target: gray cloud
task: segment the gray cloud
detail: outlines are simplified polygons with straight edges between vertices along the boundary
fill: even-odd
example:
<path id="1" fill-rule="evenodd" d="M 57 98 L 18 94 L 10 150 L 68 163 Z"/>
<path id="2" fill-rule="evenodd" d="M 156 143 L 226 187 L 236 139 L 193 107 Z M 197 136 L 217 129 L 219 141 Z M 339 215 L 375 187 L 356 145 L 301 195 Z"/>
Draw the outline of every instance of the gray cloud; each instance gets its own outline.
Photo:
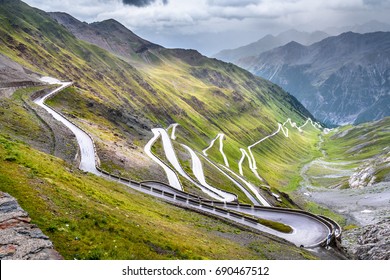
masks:
<path id="1" fill-rule="evenodd" d="M 389 0 L 363 0 L 363 3 L 368 6 L 378 6 L 389 4 L 388 1 Z"/>
<path id="2" fill-rule="evenodd" d="M 232 7 L 245 7 L 245 6 L 258 4 L 263 1 L 260 0 L 209 0 L 207 1 L 210 6 Z"/>
<path id="3" fill-rule="evenodd" d="M 165 46 L 174 47 L 195 48 L 206 54 L 212 54 L 221 49 L 232 48 L 249 43 L 271 33 L 275 35 L 285 30 L 293 28 L 306 31 L 324 30 L 332 27 L 352 26 L 374 20 L 390 24 L 390 0 L 244 0 L 79 0 L 75 1 L 65 0 L 22 0 L 33 6 L 48 11 L 61 11 L 66 12 L 83 21 L 92 22 L 113 18 L 119 21 L 133 31 L 146 39 Z"/>
<path id="4" fill-rule="evenodd" d="M 157 1 L 155 0 L 122 0 L 123 4 L 133 6 L 139 7 L 143 7 L 148 6 Z M 162 0 L 162 2 L 164 5 L 168 4 L 168 0 Z"/>

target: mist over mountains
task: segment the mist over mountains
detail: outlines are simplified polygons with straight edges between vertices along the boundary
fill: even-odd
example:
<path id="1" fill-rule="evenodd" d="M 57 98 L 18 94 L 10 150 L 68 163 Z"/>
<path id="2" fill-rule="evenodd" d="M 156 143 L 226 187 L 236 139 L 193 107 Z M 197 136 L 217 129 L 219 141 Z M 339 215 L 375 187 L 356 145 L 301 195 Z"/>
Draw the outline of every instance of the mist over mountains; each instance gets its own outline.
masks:
<path id="1" fill-rule="evenodd" d="M 292 41 L 298 42 L 304 45 L 309 45 L 315 42 L 317 42 L 329 36 L 327 33 L 320 31 L 312 32 L 312 33 L 300 31 L 293 29 L 283 32 L 276 36 L 271 35 L 267 35 L 255 42 L 248 45 L 244 46 L 234 49 L 227 50 L 223 50 L 212 56 L 221 60 L 234 63 L 241 66 L 240 61 L 243 58 L 257 56 L 264 52 L 272 49 L 286 44 Z"/>
<path id="2" fill-rule="evenodd" d="M 268 35 L 254 43 L 235 49 L 221 51 L 214 56 L 222 60 L 234 63 L 250 71 L 279 85 L 297 98 L 316 118 L 329 125 L 339 125 L 362 122 L 380 119 L 390 114 L 389 101 L 389 37 L 390 25 L 374 20 L 360 25 L 327 28 L 325 32 L 319 31 L 311 33 L 290 30 L 282 33 L 277 36 Z"/>
<path id="3" fill-rule="evenodd" d="M 335 27 L 330 27 L 324 30 L 326 33 L 336 36 L 334 35 L 339 35 L 342 33 L 351 32 L 364 34 L 365 33 L 369 33 L 381 31 L 386 32 L 390 31 L 390 24 L 385 23 L 375 20 L 373 20 L 362 24 L 358 24 L 349 26 Z"/>
<path id="4" fill-rule="evenodd" d="M 252 58 L 241 59 L 239 64 L 257 75 L 276 83 L 295 96 L 320 120 L 330 125 L 355 124 L 367 121 L 380 119 L 390 114 L 390 32 L 379 32 L 363 34 L 349 32 L 333 37 L 327 38 L 310 46 L 305 46 L 293 41 L 281 47 L 263 53 L 254 59 Z"/>

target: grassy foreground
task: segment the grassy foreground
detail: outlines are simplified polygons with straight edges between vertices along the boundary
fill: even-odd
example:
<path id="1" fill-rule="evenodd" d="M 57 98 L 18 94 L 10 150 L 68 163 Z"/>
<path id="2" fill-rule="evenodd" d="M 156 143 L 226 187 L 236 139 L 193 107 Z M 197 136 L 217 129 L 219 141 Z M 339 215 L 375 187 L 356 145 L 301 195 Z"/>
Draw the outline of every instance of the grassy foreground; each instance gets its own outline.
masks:
<path id="1" fill-rule="evenodd" d="M 295 247 L 273 241 L 268 238 L 242 230 L 212 218 L 180 209 L 117 184 L 76 170 L 64 163 L 64 161 L 36 150 L 16 141 L 8 136 L 0 135 L 0 189 L 16 197 L 23 208 L 30 214 L 33 223 L 37 224 L 52 240 L 57 250 L 67 259 L 279 259 L 290 259 L 313 258 L 309 254 Z"/>

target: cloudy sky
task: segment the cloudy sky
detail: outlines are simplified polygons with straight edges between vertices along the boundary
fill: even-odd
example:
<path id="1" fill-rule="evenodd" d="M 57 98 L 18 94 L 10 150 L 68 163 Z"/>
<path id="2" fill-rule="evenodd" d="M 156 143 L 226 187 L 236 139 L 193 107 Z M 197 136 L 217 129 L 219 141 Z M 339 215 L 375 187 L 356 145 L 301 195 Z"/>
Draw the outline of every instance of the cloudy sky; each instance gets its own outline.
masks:
<path id="1" fill-rule="evenodd" d="M 194 48 L 207 55 L 211 55 L 222 49 L 237 47 L 257 40 L 267 34 L 276 34 L 292 28 L 305 31 L 324 30 L 329 27 L 350 26 L 376 20 L 390 24 L 390 0 L 76 0 L 23 0 L 30 5 L 48 11 L 61 11 L 66 12 L 83 21 L 90 22 L 100 21 L 111 18 L 116 19 L 137 34 L 144 38 L 167 47 Z"/>

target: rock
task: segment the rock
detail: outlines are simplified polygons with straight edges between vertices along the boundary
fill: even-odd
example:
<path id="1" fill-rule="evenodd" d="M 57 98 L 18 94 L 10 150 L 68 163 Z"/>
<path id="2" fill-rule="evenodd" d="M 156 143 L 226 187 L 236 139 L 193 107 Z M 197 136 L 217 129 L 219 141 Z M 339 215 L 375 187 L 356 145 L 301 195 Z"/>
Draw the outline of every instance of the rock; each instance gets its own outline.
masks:
<path id="1" fill-rule="evenodd" d="M 30 223 L 31 219 L 29 218 L 28 213 L 24 211 L 13 197 L 8 194 L 0 192 L 0 260 L 19 260 L 23 259 L 38 260 L 63 259 L 59 253 L 53 249 L 53 244 L 45 234 L 35 225 Z"/>
<path id="2" fill-rule="evenodd" d="M 390 153 L 387 152 L 365 162 L 360 166 L 358 167 L 357 171 L 352 174 L 349 179 L 349 186 L 352 188 L 363 188 L 372 186 L 376 181 L 375 175 L 381 168 L 390 167 Z"/>
<path id="3" fill-rule="evenodd" d="M 341 242 L 341 246 L 352 259 L 367 260 L 390 260 L 390 217 L 378 223 L 347 231 L 343 232 L 343 237 Z"/>

